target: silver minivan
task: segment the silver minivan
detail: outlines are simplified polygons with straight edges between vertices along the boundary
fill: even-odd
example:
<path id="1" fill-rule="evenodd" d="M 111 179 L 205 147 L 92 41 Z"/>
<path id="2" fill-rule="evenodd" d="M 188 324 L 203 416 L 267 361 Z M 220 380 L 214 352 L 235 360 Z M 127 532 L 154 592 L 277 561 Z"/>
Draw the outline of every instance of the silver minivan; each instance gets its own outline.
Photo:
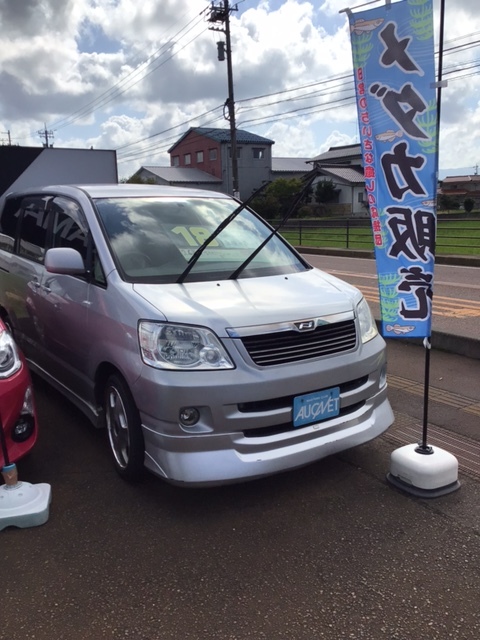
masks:
<path id="1" fill-rule="evenodd" d="M 255 478 L 298 467 L 375 438 L 390 426 L 394 418 L 387 396 L 385 343 L 359 290 L 313 267 L 252 210 L 226 194 L 195 189 L 124 184 L 44 187 L 8 195 L 0 216 L 0 313 L 28 358 L 31 369 L 61 391 L 98 426 L 106 426 L 115 468 L 126 479 L 137 479 L 145 467 L 170 482 L 187 485 L 218 484 Z"/>

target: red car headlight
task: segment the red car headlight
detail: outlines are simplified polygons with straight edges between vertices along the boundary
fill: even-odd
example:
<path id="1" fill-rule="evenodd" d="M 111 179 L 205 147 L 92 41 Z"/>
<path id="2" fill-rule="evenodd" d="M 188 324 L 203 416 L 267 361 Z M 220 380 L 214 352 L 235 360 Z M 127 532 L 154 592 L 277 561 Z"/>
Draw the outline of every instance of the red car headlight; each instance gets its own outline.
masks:
<path id="1" fill-rule="evenodd" d="M 0 378 L 8 378 L 18 371 L 21 367 L 22 363 L 15 344 L 12 338 L 8 332 L 4 330 L 0 330 Z"/>

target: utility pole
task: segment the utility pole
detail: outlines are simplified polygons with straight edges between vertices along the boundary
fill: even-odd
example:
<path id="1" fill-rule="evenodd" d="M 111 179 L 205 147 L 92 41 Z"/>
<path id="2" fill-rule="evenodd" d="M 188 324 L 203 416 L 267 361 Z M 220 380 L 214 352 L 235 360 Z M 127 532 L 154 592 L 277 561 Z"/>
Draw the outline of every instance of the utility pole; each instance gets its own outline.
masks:
<path id="1" fill-rule="evenodd" d="M 214 23 L 222 23 L 222 28 L 212 27 L 210 29 L 224 33 L 226 42 L 217 42 L 218 58 L 220 61 L 224 60 L 226 53 L 227 66 L 228 88 L 228 97 L 223 107 L 227 107 L 228 115 L 224 117 L 229 120 L 230 126 L 231 156 L 233 196 L 239 197 L 239 189 L 238 166 L 236 134 L 235 111 L 232 60 L 232 56 L 230 30 L 230 12 L 239 8 L 235 5 L 232 9 L 228 0 L 223 0 L 223 4 L 216 5 L 212 4 L 208 21 Z"/>
<path id="2" fill-rule="evenodd" d="M 8 135 L 8 146 L 11 146 L 11 137 L 10 130 L 6 131 L 8 132 L 4 132 L 0 135 Z M 4 144 L 3 140 L 1 144 L 4 145 Z"/>
<path id="3" fill-rule="evenodd" d="M 49 138 L 53 138 L 54 134 L 54 132 L 50 130 L 51 131 L 47 131 L 46 124 L 44 124 L 44 130 L 39 130 L 37 133 L 41 136 L 39 137 L 44 137 L 45 141 L 42 145 L 47 148 L 54 146 L 51 144 L 49 144 Z"/>

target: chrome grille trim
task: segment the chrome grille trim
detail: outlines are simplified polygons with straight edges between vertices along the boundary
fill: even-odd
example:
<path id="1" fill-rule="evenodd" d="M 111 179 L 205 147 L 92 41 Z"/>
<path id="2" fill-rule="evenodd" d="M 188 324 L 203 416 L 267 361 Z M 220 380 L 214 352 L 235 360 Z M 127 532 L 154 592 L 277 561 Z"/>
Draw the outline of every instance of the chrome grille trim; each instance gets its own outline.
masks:
<path id="1" fill-rule="evenodd" d="M 242 342 L 253 362 L 259 366 L 272 366 L 338 354 L 354 349 L 357 344 L 357 339 L 355 321 L 352 319 L 341 322 L 317 326 L 315 330 L 304 333 L 290 330 L 276 333 L 244 336 Z"/>
<path id="2" fill-rule="evenodd" d="M 314 318 L 299 318 L 294 321 L 288 321 L 276 323 L 230 328 L 226 328 L 227 335 L 232 338 L 243 338 L 251 336 L 258 336 L 264 334 L 281 333 L 289 330 L 298 331 L 298 325 L 306 321 L 314 323 L 315 327 L 341 322 L 354 318 L 352 311 L 346 311 Z"/>

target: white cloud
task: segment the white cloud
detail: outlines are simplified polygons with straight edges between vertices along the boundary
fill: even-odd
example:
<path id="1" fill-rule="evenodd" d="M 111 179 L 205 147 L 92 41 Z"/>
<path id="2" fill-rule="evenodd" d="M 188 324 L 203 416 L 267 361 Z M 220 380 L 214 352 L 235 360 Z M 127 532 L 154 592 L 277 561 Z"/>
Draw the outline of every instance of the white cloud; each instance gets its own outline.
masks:
<path id="1" fill-rule="evenodd" d="M 228 95 L 226 62 L 218 62 L 216 43 L 223 35 L 208 28 L 216 25 L 207 22 L 211 3 L 201 0 L 51 0 L 0 0 L 0 26 L 3 38 L 0 53 L 0 132 L 10 131 L 13 142 L 34 145 L 42 144 L 38 132 L 45 124 L 54 130 L 56 146 L 119 148 L 119 175 L 131 174 L 143 162 L 168 164 L 167 148 L 191 126 L 209 125 L 228 128 L 228 123 L 222 116 L 222 106 Z M 231 16 L 232 56 L 238 126 L 275 140 L 274 155 L 306 157 L 317 155 L 330 146 L 357 142 L 356 110 L 352 99 L 353 93 L 351 53 L 344 0 L 326 0 L 320 3 L 301 0 L 245 0 Z M 450 83 L 442 93 L 441 165 L 451 167 L 477 164 L 480 77 L 476 68 L 467 69 L 478 57 L 480 22 L 476 0 L 458 0 L 446 9 L 444 72 Z M 438 29 L 440 0 L 435 0 L 435 14 Z M 452 49 L 470 43 L 470 48 Z M 146 138 L 140 146 L 132 144 Z"/>

